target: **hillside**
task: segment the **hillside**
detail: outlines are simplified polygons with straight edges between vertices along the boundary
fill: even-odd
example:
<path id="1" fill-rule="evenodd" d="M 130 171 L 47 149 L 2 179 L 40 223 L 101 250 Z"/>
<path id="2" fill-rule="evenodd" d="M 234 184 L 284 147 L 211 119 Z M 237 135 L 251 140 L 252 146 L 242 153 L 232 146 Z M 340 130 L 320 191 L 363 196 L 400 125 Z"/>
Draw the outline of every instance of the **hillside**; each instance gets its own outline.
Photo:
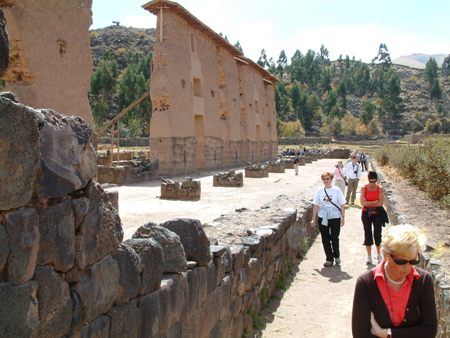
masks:
<path id="1" fill-rule="evenodd" d="M 447 55 L 443 54 L 434 54 L 432 55 L 416 53 L 406 56 L 402 56 L 398 58 L 393 60 L 393 64 L 406 66 L 416 68 L 425 69 L 426 65 L 426 64 L 431 57 L 433 57 L 436 61 L 440 68 L 442 66 L 444 59 Z"/>
<path id="2" fill-rule="evenodd" d="M 358 132 L 348 133 L 344 136 L 358 139 L 366 137 L 373 138 L 385 136 L 396 136 L 400 137 L 413 132 L 417 133 L 428 132 L 450 133 L 450 77 L 441 70 L 438 71 L 442 97 L 438 102 L 430 99 L 430 87 L 424 78 L 424 70 L 395 64 L 391 67 L 398 76 L 401 89 L 398 96 L 397 109 L 395 114 L 384 112 L 381 121 L 376 117 L 380 108 L 379 91 L 379 81 L 376 77 L 376 69 L 358 61 L 347 59 L 331 63 L 311 50 L 304 55 L 298 51 L 295 56 L 297 64 L 287 63 L 280 69 L 274 62 L 265 64 L 267 69 L 284 81 L 276 87 L 278 91 L 284 91 L 283 96 L 278 98 L 277 106 L 284 105 L 282 109 L 276 108 L 280 122 L 300 120 L 306 131 L 306 136 L 318 136 L 324 134 L 323 124 L 330 113 L 327 100 L 329 90 L 339 92 L 340 83 L 345 80 L 349 89 L 345 93 L 346 105 L 343 101 L 343 97 L 339 95 L 336 102 L 340 107 L 340 119 L 350 114 L 359 120 L 363 113 L 364 101 L 369 99 L 374 103 L 377 110 L 372 124 L 376 124 L 374 133 L 365 133 L 363 128 Z M 146 58 L 152 54 L 155 37 L 155 29 L 128 28 L 120 26 L 110 26 L 102 29 L 97 29 L 90 32 L 91 47 L 95 72 L 106 51 L 110 53 L 108 62 L 117 62 L 119 72 L 115 80 L 115 88 L 108 92 L 109 98 L 90 95 L 90 101 L 96 123 L 101 124 L 113 117 L 132 101 L 131 95 L 127 94 L 129 101 L 120 101 L 119 89 L 127 64 L 130 51 L 138 54 L 140 58 Z M 294 105 L 292 88 L 295 83 L 299 83 L 304 99 L 303 103 L 306 107 L 306 99 L 314 94 L 319 100 L 319 107 L 323 113 L 315 114 L 308 125 L 301 110 L 306 108 Z M 306 85 L 308 71 L 302 62 L 311 57 L 317 64 L 316 75 L 317 79 Z M 143 109 L 139 112 L 141 120 L 146 120 L 145 127 L 141 125 L 141 130 L 148 128 L 148 117 Z M 323 86 L 323 78 L 327 71 L 331 72 L 328 88 Z M 428 56 L 413 54 L 417 63 L 423 62 Z M 361 75 L 365 68 L 370 73 L 369 80 L 362 80 Z M 366 81 L 361 90 L 357 88 L 362 81 Z M 343 137 L 343 133 L 336 133 L 332 136 Z M 142 87 L 137 95 L 143 91 Z M 123 123 L 128 123 L 125 118 Z"/>

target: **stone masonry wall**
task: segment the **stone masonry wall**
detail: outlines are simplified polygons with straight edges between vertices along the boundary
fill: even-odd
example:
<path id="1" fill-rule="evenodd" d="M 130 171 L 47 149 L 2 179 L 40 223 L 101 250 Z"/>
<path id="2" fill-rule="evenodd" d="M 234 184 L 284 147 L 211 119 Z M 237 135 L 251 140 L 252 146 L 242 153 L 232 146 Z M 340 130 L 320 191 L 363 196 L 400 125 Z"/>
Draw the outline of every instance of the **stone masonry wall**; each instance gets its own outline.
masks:
<path id="1" fill-rule="evenodd" d="M 97 156 L 90 142 L 91 128 L 82 118 L 65 116 L 50 110 L 36 110 L 18 103 L 13 94 L 0 94 L 0 289 L 0 337 L 178 337 L 240 337 L 253 326 L 251 313 L 260 309 L 271 295 L 279 278 L 288 270 L 290 262 L 301 253 L 301 238 L 310 236 L 308 225 L 312 216 L 311 202 L 306 198 L 294 203 L 297 209 L 277 206 L 277 200 L 264 206 L 251 217 L 245 232 L 238 233 L 231 242 L 226 232 L 216 235 L 213 230 L 240 222 L 251 213 L 245 210 L 222 216 L 214 222 L 219 226 L 203 225 L 196 219 L 176 219 L 159 224 L 147 223 L 135 232 L 132 239 L 122 242 L 123 232 L 119 216 L 100 185 L 91 180 L 96 174 Z"/>
<path id="2" fill-rule="evenodd" d="M 439 338 L 445 338 L 449 336 L 450 332 L 450 286 L 448 282 L 448 271 L 443 271 L 439 267 L 441 264 L 437 261 L 429 258 L 426 252 L 425 252 L 421 261 L 420 267 L 428 271 L 432 275 L 434 282 L 434 287 L 438 319 L 438 331 L 436 337 Z M 388 213 L 391 225 L 401 224 L 401 217 L 399 212 L 396 207 L 395 199 L 392 198 L 392 192 L 390 188 L 391 183 L 385 180 L 379 172 L 378 176 L 384 189 L 385 193 L 384 205 Z M 371 167 L 376 171 L 376 165 L 371 159 L 369 162 Z"/>

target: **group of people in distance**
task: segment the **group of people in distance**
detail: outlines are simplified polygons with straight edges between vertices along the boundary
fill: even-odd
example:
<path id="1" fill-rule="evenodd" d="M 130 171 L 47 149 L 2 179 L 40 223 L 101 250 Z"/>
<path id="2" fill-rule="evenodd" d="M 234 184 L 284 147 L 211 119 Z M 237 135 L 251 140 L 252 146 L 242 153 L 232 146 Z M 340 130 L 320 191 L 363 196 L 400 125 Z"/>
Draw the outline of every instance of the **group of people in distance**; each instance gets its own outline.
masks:
<path id="1" fill-rule="evenodd" d="M 383 206 L 384 200 L 383 187 L 377 184 L 378 178 L 376 171 L 368 171 L 368 184 L 361 187 L 360 202 L 362 209 L 361 219 L 364 231 L 364 243 L 367 253 L 366 265 L 372 265 L 372 245 L 376 247 L 378 265 L 359 276 L 356 283 L 353 303 L 352 322 L 353 337 L 389 337 L 393 338 L 412 337 L 435 337 L 437 330 L 437 319 L 434 292 L 434 285 L 430 274 L 415 266 L 420 263 L 420 256 L 425 248 L 425 238 L 421 231 L 410 225 L 390 226 L 382 236 L 382 227 L 389 222 L 386 211 Z M 363 171 L 363 165 L 358 154 L 353 153 L 345 166 L 339 161 L 333 172 L 324 172 L 321 176 L 324 187 L 317 190 L 314 198 L 313 219 L 310 226 L 319 228 L 326 259 L 323 267 L 330 267 L 341 262 L 339 243 L 340 232 L 345 223 L 345 214 L 346 204 L 355 204 L 356 190 Z M 344 196 L 346 185 L 347 189 L 346 199 Z"/>

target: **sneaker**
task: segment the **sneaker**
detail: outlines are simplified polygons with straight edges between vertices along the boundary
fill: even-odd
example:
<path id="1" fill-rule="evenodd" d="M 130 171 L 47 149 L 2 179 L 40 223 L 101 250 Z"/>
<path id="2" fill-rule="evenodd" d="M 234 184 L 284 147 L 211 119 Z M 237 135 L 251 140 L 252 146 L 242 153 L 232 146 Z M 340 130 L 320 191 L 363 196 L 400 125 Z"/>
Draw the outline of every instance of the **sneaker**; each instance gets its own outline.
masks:
<path id="1" fill-rule="evenodd" d="M 333 262 L 329 261 L 327 261 L 324 263 L 324 267 L 329 267 L 333 266 Z"/>
<path id="2" fill-rule="evenodd" d="M 341 263 L 341 259 L 340 258 L 336 258 L 335 260 L 336 264 L 340 265 Z"/>
<path id="3" fill-rule="evenodd" d="M 379 265 L 382 261 L 382 256 L 381 255 L 377 255 L 377 258 Z"/>
<path id="4" fill-rule="evenodd" d="M 372 257 L 370 256 L 368 256 L 366 260 L 366 264 L 368 265 L 372 264 Z"/>
<path id="5" fill-rule="evenodd" d="M 351 205 L 354 205 L 354 202 L 351 202 Z"/>

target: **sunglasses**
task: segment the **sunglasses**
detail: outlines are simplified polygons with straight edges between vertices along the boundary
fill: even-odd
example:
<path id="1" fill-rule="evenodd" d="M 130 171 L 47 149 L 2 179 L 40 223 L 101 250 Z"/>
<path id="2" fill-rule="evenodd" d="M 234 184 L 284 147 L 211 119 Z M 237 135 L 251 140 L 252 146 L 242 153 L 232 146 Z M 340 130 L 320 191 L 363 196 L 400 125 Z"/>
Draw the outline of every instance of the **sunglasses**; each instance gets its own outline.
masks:
<path id="1" fill-rule="evenodd" d="M 377 180 L 369 180 L 369 183 L 377 183 Z"/>
<path id="2" fill-rule="evenodd" d="M 420 263 L 420 256 L 418 256 L 418 258 L 414 260 L 407 260 L 397 259 L 392 256 L 392 254 L 390 254 L 391 257 L 395 263 L 395 264 L 400 265 L 406 265 L 408 263 L 412 265 L 416 265 Z"/>

